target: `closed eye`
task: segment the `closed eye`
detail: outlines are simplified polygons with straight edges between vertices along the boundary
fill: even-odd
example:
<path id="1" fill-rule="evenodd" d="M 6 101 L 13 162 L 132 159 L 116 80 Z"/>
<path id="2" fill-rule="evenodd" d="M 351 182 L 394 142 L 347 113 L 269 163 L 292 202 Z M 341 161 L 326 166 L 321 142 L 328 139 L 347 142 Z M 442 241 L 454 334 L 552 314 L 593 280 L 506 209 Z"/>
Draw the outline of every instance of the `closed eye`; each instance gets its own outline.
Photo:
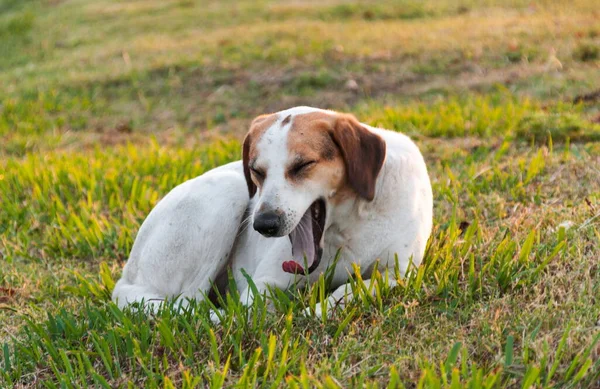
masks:
<path id="1" fill-rule="evenodd" d="M 250 167 L 250 169 L 254 175 L 258 178 L 263 178 L 265 177 L 265 173 L 262 170 L 254 168 L 255 167 Z"/>
<path id="2" fill-rule="evenodd" d="M 311 160 L 309 161 L 303 161 L 294 165 L 290 170 L 291 175 L 296 175 L 301 173 L 308 168 L 316 163 L 318 161 Z"/>

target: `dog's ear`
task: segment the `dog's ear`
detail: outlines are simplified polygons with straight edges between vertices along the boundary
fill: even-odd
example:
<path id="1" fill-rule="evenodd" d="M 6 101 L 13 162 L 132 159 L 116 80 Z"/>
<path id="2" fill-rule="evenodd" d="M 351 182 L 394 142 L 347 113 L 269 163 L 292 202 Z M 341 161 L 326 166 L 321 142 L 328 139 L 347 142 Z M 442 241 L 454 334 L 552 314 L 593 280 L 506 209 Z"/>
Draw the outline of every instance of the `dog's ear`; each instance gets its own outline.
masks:
<path id="1" fill-rule="evenodd" d="M 251 139 L 251 133 L 249 132 L 246 136 L 244 140 L 243 147 L 243 170 L 247 185 L 250 198 L 253 197 L 257 190 L 256 186 L 252 180 L 249 165 L 249 158 Z"/>
<path id="2" fill-rule="evenodd" d="M 376 180 L 385 160 L 386 152 L 386 146 L 385 142 L 381 137 L 362 126 L 353 115 L 343 114 L 337 118 L 330 132 L 331 137 L 340 150 L 345 163 L 347 180 L 349 184 L 358 195 L 371 202 L 374 198 L 375 192 Z"/>
<path id="3" fill-rule="evenodd" d="M 252 198 L 258 189 L 252 180 L 249 166 L 250 152 L 253 136 L 257 140 L 268 127 L 271 124 L 276 120 L 276 116 L 272 114 L 265 114 L 257 117 L 251 122 L 250 127 L 243 144 L 243 169 L 249 192 L 249 196 Z"/>

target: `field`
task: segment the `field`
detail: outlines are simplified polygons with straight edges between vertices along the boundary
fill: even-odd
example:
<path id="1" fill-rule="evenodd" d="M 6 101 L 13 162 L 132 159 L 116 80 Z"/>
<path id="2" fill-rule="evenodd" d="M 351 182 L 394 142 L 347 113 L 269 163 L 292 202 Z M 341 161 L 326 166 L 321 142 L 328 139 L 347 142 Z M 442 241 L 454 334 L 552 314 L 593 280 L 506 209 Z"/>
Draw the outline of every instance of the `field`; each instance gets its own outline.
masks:
<path id="1" fill-rule="evenodd" d="M 588 388 L 600 388 L 600 8 L 595 0 L 549 1 L 510 0 L 284 1 L 118 0 L 0 0 L 0 387 L 251 387 Z M 434 191 L 434 230 L 423 265 L 393 289 L 376 282 L 374 297 L 357 276 L 353 282 L 359 298 L 332 318 L 302 316 L 301 311 L 324 298 L 326 280 L 296 295 L 273 292 L 274 312 L 268 311 L 262 298 L 246 309 L 231 295 L 224 298 L 226 313 L 220 326 L 208 321 L 209 303 L 199 303 L 195 311 L 177 314 L 169 308 L 152 317 L 115 308 L 109 294 L 126 260 L 138 227 L 155 203 L 173 187 L 216 166 L 240 158 L 240 142 L 253 116 L 297 105 L 311 105 L 354 113 L 361 121 L 408 134 L 418 143 L 427 161 Z"/>

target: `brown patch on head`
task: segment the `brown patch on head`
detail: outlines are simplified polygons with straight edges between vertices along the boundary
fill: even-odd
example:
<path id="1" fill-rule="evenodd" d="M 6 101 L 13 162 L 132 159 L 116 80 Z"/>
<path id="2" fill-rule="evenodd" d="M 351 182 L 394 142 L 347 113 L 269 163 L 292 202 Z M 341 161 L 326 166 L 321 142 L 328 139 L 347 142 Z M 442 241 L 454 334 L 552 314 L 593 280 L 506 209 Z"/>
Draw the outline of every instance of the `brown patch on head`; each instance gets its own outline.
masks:
<path id="1" fill-rule="evenodd" d="M 317 181 L 328 189 L 335 190 L 340 196 L 347 198 L 352 193 L 370 201 L 374 199 L 376 180 L 384 161 L 386 152 L 386 145 L 382 138 L 362 126 L 353 115 L 345 114 L 330 114 L 322 112 L 312 112 L 295 116 L 288 137 L 288 150 L 293 159 L 286 173 L 286 178 L 293 182 L 300 183 L 307 179 Z M 312 161 L 317 161 L 305 167 L 302 165 Z"/>
<path id="2" fill-rule="evenodd" d="M 283 126 L 287 124 L 291 121 L 291 115 L 289 115 L 282 121 L 281 126 Z"/>
<path id="3" fill-rule="evenodd" d="M 250 167 L 249 165 L 252 160 L 256 158 L 256 152 L 255 145 L 267 129 L 275 123 L 277 119 L 277 115 L 273 114 L 259 116 L 252 121 L 250 128 L 245 138 L 243 145 L 243 169 L 247 184 L 250 197 L 253 197 L 257 189 L 256 184 L 253 180 Z"/>
<path id="4" fill-rule="evenodd" d="M 329 132 L 336 120 L 336 115 L 322 112 L 312 112 L 310 113 L 295 115 L 288 136 L 288 150 L 294 154 L 309 156 L 314 159 L 332 160 L 336 155 L 336 148 L 329 134 Z"/>
<path id="5" fill-rule="evenodd" d="M 341 185 L 344 175 L 344 170 L 342 158 L 330 136 L 329 132 L 335 120 L 335 115 L 321 112 L 313 112 L 294 116 L 288 136 L 288 152 L 292 159 L 286 170 L 286 178 L 293 183 L 299 184 L 308 179 L 315 181 L 334 189 Z"/>

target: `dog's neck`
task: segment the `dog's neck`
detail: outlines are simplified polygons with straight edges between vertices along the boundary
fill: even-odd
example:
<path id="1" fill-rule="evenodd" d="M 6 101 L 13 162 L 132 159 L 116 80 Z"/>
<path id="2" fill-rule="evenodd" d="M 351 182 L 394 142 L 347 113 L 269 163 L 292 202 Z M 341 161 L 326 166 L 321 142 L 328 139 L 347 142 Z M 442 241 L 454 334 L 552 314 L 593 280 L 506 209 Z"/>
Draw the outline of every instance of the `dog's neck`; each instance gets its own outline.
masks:
<path id="1" fill-rule="evenodd" d="M 376 217 L 376 210 L 379 206 L 381 196 L 387 173 L 386 163 L 384 163 L 376 181 L 376 187 L 375 196 L 372 201 L 368 201 L 358 196 L 353 190 L 350 196 L 345 188 L 343 193 L 335 193 L 332 201 L 327 202 L 328 215 L 325 227 L 325 236 L 330 228 L 342 232 L 350 228 L 361 221 L 372 217 Z"/>

